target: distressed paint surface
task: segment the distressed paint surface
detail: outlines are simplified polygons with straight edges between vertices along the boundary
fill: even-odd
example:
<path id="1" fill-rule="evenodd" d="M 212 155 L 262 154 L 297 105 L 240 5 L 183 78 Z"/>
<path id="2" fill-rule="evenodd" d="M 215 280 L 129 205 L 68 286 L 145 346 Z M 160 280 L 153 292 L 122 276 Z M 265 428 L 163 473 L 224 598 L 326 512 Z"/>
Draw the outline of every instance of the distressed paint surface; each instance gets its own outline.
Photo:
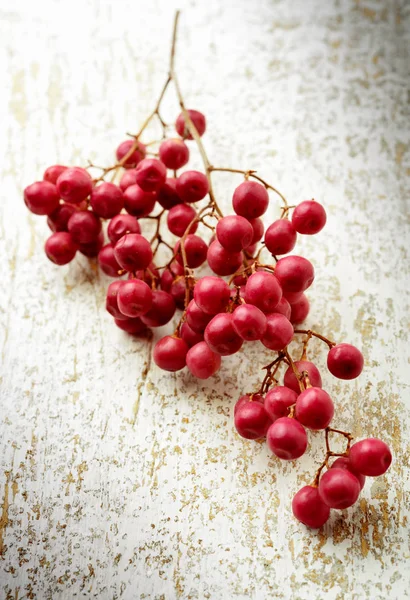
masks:
<path id="1" fill-rule="evenodd" d="M 308 324 L 330 336 L 362 346 L 367 366 L 360 380 L 342 384 L 325 374 L 325 386 L 336 399 L 338 415 L 334 423 L 358 436 L 379 435 L 392 445 L 396 457 L 388 476 L 367 483 L 358 506 L 333 516 L 320 534 L 304 530 L 290 515 L 290 500 L 321 460 L 322 440 L 312 435 L 310 452 L 296 466 L 275 460 L 264 445 L 241 440 L 232 429 L 232 409 L 237 396 L 259 382 L 259 367 L 266 363 L 267 352 L 247 345 L 245 353 L 225 360 L 221 372 L 212 381 L 196 382 L 185 372 L 174 375 L 161 372 L 150 361 L 152 342 L 135 341 L 116 329 L 102 306 L 108 280 L 81 258 L 63 269 L 52 266 L 41 251 L 48 230 L 44 220 L 28 214 L 22 201 L 22 189 L 52 163 L 84 164 L 88 158 L 107 165 L 125 130 L 136 130 L 154 103 L 166 73 L 174 3 L 163 0 L 150 2 L 4 1 L 0 8 L 1 136 L 0 336 L 1 352 L 0 597 L 9 600 L 28 598 L 221 599 L 400 599 L 409 596 L 409 221 L 409 45 L 410 5 L 403 0 L 313 0 L 291 3 L 281 0 L 184 2 L 177 63 L 188 106 L 203 110 L 208 118 L 207 149 L 214 165 L 256 169 L 295 202 L 313 196 L 327 206 L 328 226 L 316 239 L 303 239 L 297 247 L 314 262 L 318 276 L 310 294 L 312 309 Z M 222 205 L 228 210 L 235 179 L 218 175 L 217 192 Z M 325 370 L 325 351 L 314 343 L 312 355 Z M 163 111 L 171 122 L 177 107 L 171 99 Z"/>

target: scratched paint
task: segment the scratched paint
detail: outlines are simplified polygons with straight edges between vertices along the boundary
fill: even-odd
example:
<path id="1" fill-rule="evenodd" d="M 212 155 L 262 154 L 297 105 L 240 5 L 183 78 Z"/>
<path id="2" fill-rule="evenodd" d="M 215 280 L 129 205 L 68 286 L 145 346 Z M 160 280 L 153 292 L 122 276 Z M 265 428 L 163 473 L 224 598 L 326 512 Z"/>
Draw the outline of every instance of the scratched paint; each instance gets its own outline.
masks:
<path id="1" fill-rule="evenodd" d="M 312 435 L 309 453 L 296 464 L 282 464 L 261 444 L 240 440 L 232 428 L 232 408 L 238 395 L 259 381 L 258 369 L 269 359 L 266 351 L 248 344 L 242 354 L 225 360 L 220 373 L 211 381 L 197 382 L 184 372 L 172 376 L 159 371 L 149 360 L 153 341 L 132 340 L 115 328 L 102 307 L 108 280 L 82 257 L 66 268 L 54 268 L 41 253 L 47 229 L 43 220 L 28 214 L 21 200 L 22 187 L 54 162 L 82 164 L 88 159 L 107 164 L 125 131 L 137 130 L 165 79 L 173 2 L 157 0 L 149 5 L 121 0 L 115 3 L 13 2 L 6 0 L 0 11 L 0 62 L 7 74 L 0 100 L 0 115 L 8 114 L 0 140 L 2 157 L 0 329 L 1 359 L 0 596 L 8 600 L 72 598 L 178 599 L 401 599 L 409 595 L 409 408 L 405 398 L 409 383 L 408 206 L 410 166 L 407 105 L 409 8 L 404 1 L 369 0 L 290 3 L 283 0 L 261 0 L 257 3 L 184 0 L 177 62 L 188 105 L 206 112 L 209 125 L 204 141 L 214 165 L 255 168 L 294 202 L 313 197 L 326 204 L 328 227 L 314 239 L 304 238 L 298 247 L 315 265 L 318 274 L 310 295 L 313 309 L 307 325 L 363 347 L 367 367 L 359 380 L 344 384 L 325 373 L 325 358 L 315 341 L 311 354 L 323 370 L 325 385 L 337 402 L 337 424 L 358 436 L 379 435 L 394 447 L 395 461 L 388 476 L 368 483 L 356 508 L 334 514 L 322 532 L 311 533 L 291 519 L 290 498 L 308 479 L 323 455 L 320 436 Z M 215 184 L 219 200 L 227 211 L 236 180 L 219 174 Z M 163 111 L 170 123 L 178 107 L 171 98 Z M 193 167 L 200 167 L 199 157 L 193 152 Z M 267 221 L 277 213 L 273 202 Z"/>

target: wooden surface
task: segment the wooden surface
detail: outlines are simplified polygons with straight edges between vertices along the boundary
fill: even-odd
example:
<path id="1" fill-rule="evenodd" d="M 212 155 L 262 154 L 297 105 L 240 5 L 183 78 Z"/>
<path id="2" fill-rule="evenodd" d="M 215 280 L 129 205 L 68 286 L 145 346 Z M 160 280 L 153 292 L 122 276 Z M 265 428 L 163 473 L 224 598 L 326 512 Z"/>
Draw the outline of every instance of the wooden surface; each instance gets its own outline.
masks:
<path id="1" fill-rule="evenodd" d="M 209 126 L 204 141 L 214 165 L 256 169 L 284 192 L 292 203 L 313 197 L 326 204 L 328 227 L 314 239 L 303 239 L 296 249 L 315 262 L 317 277 L 310 294 L 312 309 L 308 324 L 336 339 L 362 346 L 367 366 L 359 380 L 343 383 L 326 374 L 324 349 L 314 343 L 312 355 L 324 371 L 324 384 L 338 405 L 335 423 L 359 436 L 379 435 L 392 445 L 395 461 L 387 476 L 368 482 L 357 506 L 333 516 L 322 532 L 311 533 L 291 518 L 290 498 L 311 475 L 322 456 L 322 436 L 311 436 L 311 451 L 295 465 L 278 462 L 262 444 L 241 440 L 232 429 L 232 408 L 240 393 L 256 386 L 269 353 L 249 345 L 242 354 L 225 360 L 218 377 L 197 383 L 185 372 L 174 375 L 161 372 L 150 361 L 152 342 L 135 341 L 116 329 L 103 308 L 107 280 L 82 258 L 65 268 L 55 268 L 42 254 L 47 227 L 43 219 L 28 214 L 22 200 L 22 188 L 39 177 L 45 167 L 56 162 L 83 165 L 87 159 L 109 165 L 113 150 L 128 129 L 135 131 L 152 106 L 165 76 L 174 3 L 166 0 L 105 2 L 4 0 L 0 6 L 1 138 L 1 283 L 0 289 L 1 349 L 0 597 L 8 600 L 93 598 L 156 599 L 400 599 L 409 597 L 409 242 L 408 209 L 410 164 L 408 87 L 410 5 L 403 0 L 323 0 L 184 1 L 177 63 L 188 106 L 205 111 Z M 218 175 L 217 192 L 222 205 L 228 210 L 236 179 Z M 169 121 L 175 116 L 176 105 L 171 99 L 164 110 Z M 273 201 L 268 221 L 277 213 Z"/>

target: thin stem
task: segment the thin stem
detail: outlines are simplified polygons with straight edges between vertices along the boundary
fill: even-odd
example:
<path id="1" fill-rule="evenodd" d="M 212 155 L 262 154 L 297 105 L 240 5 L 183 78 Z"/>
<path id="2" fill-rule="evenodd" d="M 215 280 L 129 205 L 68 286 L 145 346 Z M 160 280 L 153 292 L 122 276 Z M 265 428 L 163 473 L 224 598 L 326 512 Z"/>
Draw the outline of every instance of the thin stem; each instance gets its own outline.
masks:
<path id="1" fill-rule="evenodd" d="M 290 365 L 298 382 L 301 391 L 302 393 L 305 389 L 305 388 L 303 380 L 303 374 L 299 372 L 294 361 L 289 353 L 289 352 L 286 347 L 283 351 L 283 352 L 289 362 Z"/>
<path id="2" fill-rule="evenodd" d="M 332 341 L 320 334 L 312 330 L 296 329 L 294 331 L 295 334 L 303 334 L 307 335 L 311 337 L 315 337 L 321 340 L 328 345 L 330 349 L 334 347 L 336 344 L 336 342 Z"/>

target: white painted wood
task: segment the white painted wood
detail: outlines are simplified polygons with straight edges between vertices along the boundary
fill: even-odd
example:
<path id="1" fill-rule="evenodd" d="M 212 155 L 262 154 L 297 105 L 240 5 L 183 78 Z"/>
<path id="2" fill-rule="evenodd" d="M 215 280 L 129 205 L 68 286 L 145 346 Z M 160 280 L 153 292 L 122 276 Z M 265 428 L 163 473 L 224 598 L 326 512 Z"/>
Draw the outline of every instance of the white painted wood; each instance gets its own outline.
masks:
<path id="1" fill-rule="evenodd" d="M 151 343 L 132 340 L 115 329 L 103 306 L 107 280 L 80 258 L 67 268 L 54 268 L 41 251 L 48 230 L 44 220 L 28 214 L 22 201 L 22 189 L 53 162 L 84 164 L 88 158 L 107 165 L 125 130 L 136 130 L 155 101 L 167 69 L 169 39 L 175 3 L 167 0 L 102 2 L 5 0 L 0 7 L 1 132 L 1 276 L 0 296 L 1 376 L 0 577 L 2 598 L 208 599 L 402 599 L 409 594 L 409 406 L 408 402 L 409 262 L 408 204 L 410 163 L 408 125 L 409 5 L 403 0 L 331 0 L 232 2 L 184 0 L 177 63 L 188 105 L 205 111 L 209 125 L 205 143 L 214 164 L 256 169 L 295 202 L 314 196 L 325 204 L 329 217 L 327 228 L 314 239 L 304 239 L 298 247 L 318 269 L 308 324 L 337 339 L 349 341 L 363 347 L 367 366 L 360 380 L 342 384 L 325 375 L 325 385 L 336 399 L 338 416 L 335 422 L 358 436 L 379 435 L 392 445 L 396 458 L 388 476 L 368 483 L 358 506 L 332 518 L 321 534 L 307 531 L 291 518 L 290 499 L 321 461 L 321 436 L 312 436 L 311 451 L 296 466 L 275 460 L 263 444 L 242 441 L 232 429 L 232 407 L 239 394 L 257 384 L 268 353 L 249 345 L 242 354 L 226 360 L 216 379 L 197 383 L 185 372 L 173 375 L 160 372 L 150 361 Z M 218 198 L 227 210 L 235 179 L 218 176 Z M 171 121 L 177 107 L 171 99 L 164 110 Z M 324 355 L 316 344 L 318 363 L 324 368 Z"/>

